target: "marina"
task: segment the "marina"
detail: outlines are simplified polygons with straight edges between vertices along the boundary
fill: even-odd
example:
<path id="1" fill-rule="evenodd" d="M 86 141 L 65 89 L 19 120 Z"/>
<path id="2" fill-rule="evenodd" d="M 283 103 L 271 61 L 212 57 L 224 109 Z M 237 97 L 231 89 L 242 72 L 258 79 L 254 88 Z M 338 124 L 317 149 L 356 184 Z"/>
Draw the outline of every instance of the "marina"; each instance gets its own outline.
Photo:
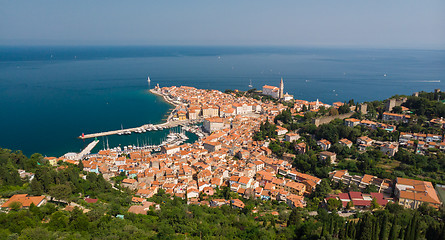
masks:
<path id="1" fill-rule="evenodd" d="M 103 132 L 90 134 L 83 134 L 77 138 L 82 139 L 86 139 L 112 135 L 129 135 L 133 133 L 143 133 L 149 131 L 153 131 L 166 129 L 181 126 L 185 127 L 185 126 L 199 123 L 203 121 L 203 119 L 199 119 L 197 120 L 191 120 L 175 121 L 171 121 L 164 123 L 155 125 L 151 124 L 146 124 L 140 127 L 124 129 L 122 127 L 120 130 L 116 130 Z"/>
<path id="2" fill-rule="evenodd" d="M 121 146 L 121 145 L 114 147 L 110 148 L 108 144 L 108 138 L 103 140 L 103 146 L 102 150 L 108 150 L 122 154 L 128 154 L 132 152 L 142 151 L 147 152 L 160 152 L 163 147 L 180 146 L 179 145 L 183 144 L 189 140 L 189 137 L 187 137 L 186 132 L 192 133 L 200 139 L 208 135 L 202 130 L 201 126 L 195 125 L 191 126 L 179 126 L 175 128 L 170 128 L 169 134 L 162 138 L 160 144 L 153 144 L 148 138 L 140 141 L 138 139 L 136 145 L 131 145 Z M 82 154 L 82 158 L 78 158 L 81 154 L 76 154 L 76 159 L 86 159 L 93 157 L 97 157 L 100 155 L 97 153 L 91 154 Z M 92 144 L 91 142 L 87 149 Z"/>

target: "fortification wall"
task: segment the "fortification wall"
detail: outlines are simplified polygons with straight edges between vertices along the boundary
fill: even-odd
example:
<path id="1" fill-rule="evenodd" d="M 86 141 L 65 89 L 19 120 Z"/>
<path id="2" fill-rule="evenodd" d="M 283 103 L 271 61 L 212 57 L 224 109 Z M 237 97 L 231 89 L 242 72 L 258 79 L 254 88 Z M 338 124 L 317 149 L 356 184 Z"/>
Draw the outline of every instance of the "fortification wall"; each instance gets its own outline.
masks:
<path id="1" fill-rule="evenodd" d="M 326 124 L 334 120 L 335 119 L 342 119 L 342 120 L 346 118 L 350 118 L 354 113 L 355 112 L 351 112 L 349 113 L 332 116 L 321 117 L 316 119 L 313 119 L 312 123 L 316 125 L 318 127 L 319 125 Z"/>

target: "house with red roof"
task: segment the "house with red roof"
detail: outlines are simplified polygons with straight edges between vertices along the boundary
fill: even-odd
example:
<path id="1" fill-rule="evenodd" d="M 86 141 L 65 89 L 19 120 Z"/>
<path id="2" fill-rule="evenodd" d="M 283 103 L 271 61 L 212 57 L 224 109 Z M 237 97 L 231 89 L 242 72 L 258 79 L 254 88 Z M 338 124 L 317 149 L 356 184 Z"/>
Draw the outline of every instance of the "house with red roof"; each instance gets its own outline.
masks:
<path id="1" fill-rule="evenodd" d="M 323 202 L 326 207 L 327 203 L 327 199 L 334 198 L 340 200 L 342 204 L 342 208 L 346 208 L 348 204 L 349 203 L 352 208 L 357 209 L 367 209 L 371 207 L 372 200 L 375 199 L 376 202 L 381 206 L 385 206 L 388 202 L 388 200 L 384 198 L 383 194 L 381 193 L 362 194 L 361 192 L 350 192 L 348 193 L 340 193 L 337 195 L 331 195 L 326 198 L 325 198 L 324 202 Z"/>
<path id="2" fill-rule="evenodd" d="M 426 203 L 433 207 L 438 208 L 442 205 L 442 203 L 439 198 L 436 191 L 433 186 L 431 182 L 424 181 L 404 178 L 397 177 L 396 180 L 395 189 L 394 193 L 399 204 L 400 204 L 407 208 L 417 209 L 422 203 Z"/>
<path id="3" fill-rule="evenodd" d="M 129 178 L 125 179 L 121 182 L 122 186 L 133 190 L 136 189 L 138 183 L 136 179 L 132 179 Z"/>
<path id="4" fill-rule="evenodd" d="M 97 203 L 98 199 L 88 198 L 88 197 L 83 200 L 86 201 L 88 203 Z"/>
<path id="5" fill-rule="evenodd" d="M 320 146 L 321 149 L 325 151 L 329 149 L 331 146 L 331 142 L 329 142 L 329 141 L 325 139 L 320 139 L 322 140 L 317 141 L 317 145 Z"/>
<path id="6" fill-rule="evenodd" d="M 9 199 L 0 207 L 5 208 L 10 208 L 11 205 L 15 202 L 19 203 L 20 204 L 20 208 L 28 208 L 33 204 L 38 207 L 44 205 L 47 201 L 45 197 L 46 196 L 29 196 L 26 194 L 15 194 Z"/>

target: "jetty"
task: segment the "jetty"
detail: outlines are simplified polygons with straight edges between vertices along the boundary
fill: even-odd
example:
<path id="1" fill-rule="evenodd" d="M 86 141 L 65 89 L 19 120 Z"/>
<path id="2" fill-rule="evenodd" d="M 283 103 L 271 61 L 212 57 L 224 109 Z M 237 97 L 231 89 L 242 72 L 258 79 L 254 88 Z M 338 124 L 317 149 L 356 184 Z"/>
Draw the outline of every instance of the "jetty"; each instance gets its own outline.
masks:
<path id="1" fill-rule="evenodd" d="M 134 128 L 123 129 L 103 132 L 90 134 L 83 134 L 77 138 L 82 139 L 86 139 L 112 135 L 121 135 L 135 133 L 142 133 L 142 131 L 160 130 L 162 129 L 176 127 L 181 125 L 182 126 L 186 126 L 191 124 L 195 124 L 203 121 L 203 119 L 198 119 L 194 120 L 172 121 L 170 121 L 156 125 L 150 124 L 146 124 L 142 126 Z"/>
<path id="2" fill-rule="evenodd" d="M 75 156 L 75 160 L 79 160 L 83 159 L 86 155 L 90 154 L 92 149 L 99 143 L 99 139 L 98 141 L 97 139 L 95 140 L 89 144 L 88 145 L 87 147 L 78 154 Z"/>

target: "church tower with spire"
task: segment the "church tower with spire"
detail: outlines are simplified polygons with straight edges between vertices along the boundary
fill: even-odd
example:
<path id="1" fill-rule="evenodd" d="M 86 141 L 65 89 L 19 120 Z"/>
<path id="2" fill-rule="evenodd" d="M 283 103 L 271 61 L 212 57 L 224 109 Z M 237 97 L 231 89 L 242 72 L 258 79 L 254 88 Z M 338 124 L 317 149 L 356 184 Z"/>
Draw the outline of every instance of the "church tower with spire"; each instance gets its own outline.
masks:
<path id="1" fill-rule="evenodd" d="M 279 94 L 279 99 L 283 99 L 284 97 L 284 87 L 283 78 L 281 78 L 280 86 L 279 91 L 280 91 Z"/>

